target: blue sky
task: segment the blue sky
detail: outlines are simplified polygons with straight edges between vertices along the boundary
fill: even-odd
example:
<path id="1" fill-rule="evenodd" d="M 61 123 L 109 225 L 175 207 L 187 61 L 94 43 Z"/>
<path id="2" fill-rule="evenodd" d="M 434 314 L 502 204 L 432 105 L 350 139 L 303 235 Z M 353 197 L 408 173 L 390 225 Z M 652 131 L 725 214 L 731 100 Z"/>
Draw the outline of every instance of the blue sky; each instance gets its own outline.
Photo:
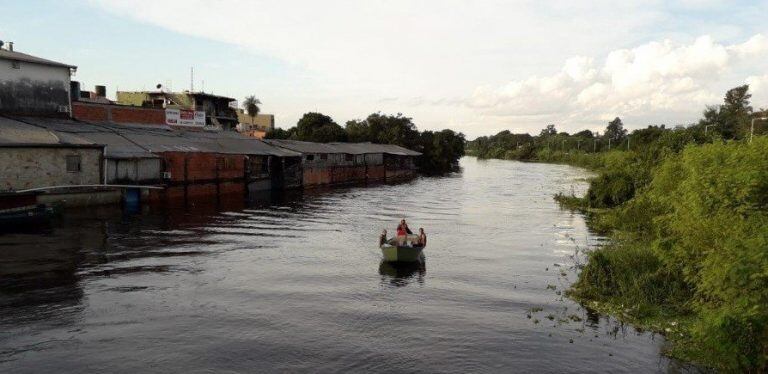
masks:
<path id="1" fill-rule="evenodd" d="M 278 126 L 291 127 L 304 112 L 317 110 L 330 115 L 340 123 L 378 111 L 410 115 L 421 129 L 453 128 L 474 137 L 504 130 L 536 132 L 550 122 L 563 130 L 602 129 L 609 118 L 620 116 L 629 127 L 694 122 L 706 104 L 717 104 L 725 89 L 747 82 L 753 84 L 755 107 L 768 107 L 768 31 L 765 20 L 768 1 L 732 2 L 709 0 L 620 2 L 423 0 L 419 1 L 243 1 L 90 1 L 5 1 L 0 12 L 0 40 L 14 41 L 17 50 L 79 66 L 76 78 L 86 87 L 106 83 L 108 91 L 149 89 L 159 82 L 176 90 L 189 89 L 189 67 L 195 66 L 195 89 L 211 92 L 241 99 L 253 93 L 264 102 L 263 110 L 275 114 Z"/>

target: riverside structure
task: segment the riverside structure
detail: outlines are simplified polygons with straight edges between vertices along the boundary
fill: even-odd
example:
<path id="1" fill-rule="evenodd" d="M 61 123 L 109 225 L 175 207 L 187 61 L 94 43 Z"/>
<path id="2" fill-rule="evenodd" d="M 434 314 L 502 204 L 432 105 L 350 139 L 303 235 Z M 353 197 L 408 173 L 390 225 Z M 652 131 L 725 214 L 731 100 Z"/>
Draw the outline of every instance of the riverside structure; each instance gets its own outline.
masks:
<path id="1" fill-rule="evenodd" d="M 121 105 L 106 98 L 104 86 L 97 86 L 95 93 L 84 94 L 78 82 L 69 82 L 73 66 L 3 49 L 0 59 L 14 70 L 12 75 L 0 69 L 0 97 L 14 97 L 18 81 L 32 86 L 31 92 L 54 85 L 62 91 L 53 96 L 0 100 L 0 210 L 26 205 L 57 203 L 70 206 L 147 202 L 152 203 L 183 199 L 206 199 L 223 195 L 246 195 L 256 192 L 344 184 L 392 181 L 415 177 L 415 158 L 422 154 L 397 146 L 366 143 L 341 143 L 325 144 L 282 140 L 264 141 L 205 123 L 196 124 L 196 118 L 210 115 L 191 108 L 147 106 Z M 185 115 L 192 119 L 184 123 Z"/>

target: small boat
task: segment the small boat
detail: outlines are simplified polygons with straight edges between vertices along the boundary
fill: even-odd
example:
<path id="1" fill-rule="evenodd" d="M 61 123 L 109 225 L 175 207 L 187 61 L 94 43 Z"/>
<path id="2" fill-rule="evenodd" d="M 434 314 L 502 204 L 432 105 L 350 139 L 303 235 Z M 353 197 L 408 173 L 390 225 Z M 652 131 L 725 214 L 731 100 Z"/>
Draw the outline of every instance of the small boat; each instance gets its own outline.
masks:
<path id="1" fill-rule="evenodd" d="M 0 209 L 0 226 L 6 227 L 11 226 L 20 226 L 40 223 L 45 221 L 53 215 L 53 209 L 43 204 L 37 204 L 35 205 L 31 205 L 5 209 Z"/>
<path id="2" fill-rule="evenodd" d="M 384 261 L 391 262 L 417 262 L 423 260 L 423 250 L 425 246 L 412 246 L 408 245 L 400 246 L 397 245 L 397 240 L 394 238 L 389 240 L 380 246 L 383 256 Z M 406 239 L 406 243 L 413 243 L 418 239 L 418 235 L 408 234 Z"/>

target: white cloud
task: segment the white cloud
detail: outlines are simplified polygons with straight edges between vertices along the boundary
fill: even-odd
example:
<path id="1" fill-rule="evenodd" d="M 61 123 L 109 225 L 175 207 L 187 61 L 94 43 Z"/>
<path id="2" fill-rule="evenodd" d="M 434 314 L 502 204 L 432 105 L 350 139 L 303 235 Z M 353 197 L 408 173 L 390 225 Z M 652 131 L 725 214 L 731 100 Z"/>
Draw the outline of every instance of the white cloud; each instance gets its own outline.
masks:
<path id="1" fill-rule="evenodd" d="M 609 52 L 602 64 L 595 64 L 593 59 L 581 57 L 566 60 L 561 72 L 551 75 L 510 82 L 495 88 L 486 86 L 476 90 L 467 104 L 485 115 L 506 117 L 509 122 L 516 122 L 519 117 L 524 121 L 531 116 L 549 115 L 539 119 L 539 128 L 544 121 L 557 123 L 574 130 L 581 126 L 594 126 L 594 122 L 617 116 L 645 119 L 652 116 L 673 121 L 678 118 L 680 113 L 689 113 L 689 121 L 693 121 L 706 104 L 721 102 L 722 92 L 718 91 L 723 77 L 733 67 L 745 62 L 764 60 L 768 55 L 764 35 L 756 35 L 744 43 L 729 45 L 718 44 L 710 36 L 703 36 L 688 44 L 679 44 L 668 40 L 647 43 L 630 49 L 622 49 Z M 746 79 L 755 92 L 754 99 L 761 100 L 764 89 L 768 94 L 768 76 L 753 76 Z M 730 82 L 734 86 L 741 82 Z"/>

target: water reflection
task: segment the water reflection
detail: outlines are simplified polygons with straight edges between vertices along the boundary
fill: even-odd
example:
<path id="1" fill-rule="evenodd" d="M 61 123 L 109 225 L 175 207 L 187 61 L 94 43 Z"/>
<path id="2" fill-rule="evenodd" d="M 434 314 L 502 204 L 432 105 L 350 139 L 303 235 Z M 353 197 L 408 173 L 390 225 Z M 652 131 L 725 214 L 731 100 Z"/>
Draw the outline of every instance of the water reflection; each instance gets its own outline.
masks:
<path id="1" fill-rule="evenodd" d="M 47 229 L 25 233 L 0 234 L 0 372 L 143 372 L 148 366 L 159 372 L 251 372 L 255 369 L 266 372 L 593 372 L 597 361 L 606 372 L 665 371 L 669 361 L 659 356 L 660 340 L 646 333 L 617 329 L 615 321 L 585 312 L 561 293 L 576 278 L 559 265 L 579 248 L 592 242 L 581 216 L 562 211 L 552 202 L 552 194 L 570 186 L 584 172 L 566 166 L 466 160 L 463 174 L 444 178 L 424 178 L 403 184 L 253 195 L 249 201 L 237 196 L 142 207 L 138 212 L 106 207 L 67 211 Z M 402 217 L 430 233 L 429 275 L 425 263 L 403 264 L 383 263 L 375 239 L 385 226 L 391 231 Z"/>
<path id="2" fill-rule="evenodd" d="M 426 260 L 422 258 L 422 261 L 416 262 L 393 262 L 381 261 L 379 268 L 379 274 L 381 275 L 382 283 L 387 282 L 392 285 L 398 287 L 403 287 L 408 285 L 415 279 L 420 285 L 424 285 L 424 280 L 426 273 Z"/>

